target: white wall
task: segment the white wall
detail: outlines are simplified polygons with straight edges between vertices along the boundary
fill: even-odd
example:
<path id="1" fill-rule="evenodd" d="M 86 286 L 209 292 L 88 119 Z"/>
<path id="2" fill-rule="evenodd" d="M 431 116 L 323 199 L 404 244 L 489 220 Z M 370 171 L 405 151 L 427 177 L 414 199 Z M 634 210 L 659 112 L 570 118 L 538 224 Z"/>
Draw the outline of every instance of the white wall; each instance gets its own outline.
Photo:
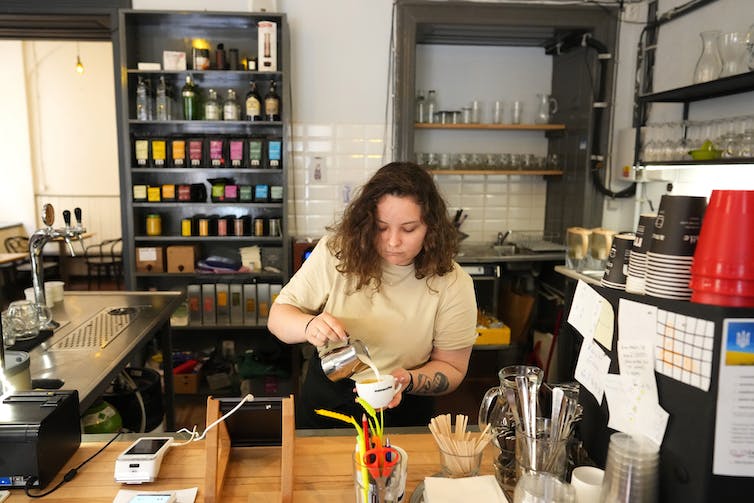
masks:
<path id="1" fill-rule="evenodd" d="M 11 159 L 3 168 L 3 182 L 0 186 L 0 220 L 23 223 L 28 234 L 41 226 L 40 209 L 44 203 L 52 203 L 56 210 L 55 227 L 63 225 L 62 211 L 81 207 L 84 215 L 84 224 L 99 240 L 120 236 L 119 186 L 112 50 L 110 42 L 2 41 L 0 50 L 10 75 L 0 81 L 0 85 L 10 110 L 0 121 L 0 140 L 3 152 L 10 152 Z M 85 67 L 83 75 L 75 72 L 77 50 Z M 46 251 L 54 254 L 58 247 L 51 244 Z"/>
<path id="2" fill-rule="evenodd" d="M 5 103 L 5 113 L 0 116 L 0 149 L 4 154 L 0 166 L 1 181 L 0 186 L 0 221 L 11 223 L 22 222 L 28 232 L 35 223 L 34 201 L 28 117 L 22 46 L 20 41 L 4 41 L 0 42 L 0 53 L 4 62 L 4 77 L 0 79 L 0 93 Z"/>

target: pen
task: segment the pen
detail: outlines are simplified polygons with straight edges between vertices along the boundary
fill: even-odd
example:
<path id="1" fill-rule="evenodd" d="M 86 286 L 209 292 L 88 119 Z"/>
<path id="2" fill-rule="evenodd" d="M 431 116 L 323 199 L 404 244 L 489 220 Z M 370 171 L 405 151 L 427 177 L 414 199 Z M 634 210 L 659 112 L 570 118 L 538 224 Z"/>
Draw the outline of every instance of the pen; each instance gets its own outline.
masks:
<path id="1" fill-rule="evenodd" d="M 389 450 L 385 452 L 385 460 L 388 462 L 390 462 L 392 457 L 391 453 Z M 390 442 L 388 437 L 385 437 L 385 443 L 384 447 L 386 448 L 390 448 Z"/>

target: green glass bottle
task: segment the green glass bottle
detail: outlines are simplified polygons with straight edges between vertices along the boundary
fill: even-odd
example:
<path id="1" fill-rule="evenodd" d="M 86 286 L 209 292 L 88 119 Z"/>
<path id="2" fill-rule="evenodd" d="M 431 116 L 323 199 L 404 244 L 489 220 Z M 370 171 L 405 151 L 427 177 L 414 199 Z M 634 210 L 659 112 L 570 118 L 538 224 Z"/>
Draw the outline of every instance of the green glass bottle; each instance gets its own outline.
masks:
<path id="1" fill-rule="evenodd" d="M 198 120 L 198 108 L 196 87 L 190 74 L 186 76 L 186 82 L 181 91 L 184 120 Z"/>

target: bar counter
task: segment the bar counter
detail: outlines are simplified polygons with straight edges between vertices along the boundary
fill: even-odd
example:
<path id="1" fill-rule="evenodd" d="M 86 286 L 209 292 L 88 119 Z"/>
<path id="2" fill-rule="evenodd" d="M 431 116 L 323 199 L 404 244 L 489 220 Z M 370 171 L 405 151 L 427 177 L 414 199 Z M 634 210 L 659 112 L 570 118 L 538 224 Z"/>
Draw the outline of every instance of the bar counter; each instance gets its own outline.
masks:
<path id="1" fill-rule="evenodd" d="M 139 435 L 130 434 L 120 438 L 78 471 L 78 476 L 47 497 L 43 501 L 62 503 L 89 502 L 112 502 L 120 489 L 148 491 L 175 490 L 198 487 L 197 503 L 205 501 L 205 440 L 172 448 L 166 453 L 157 482 L 138 485 L 122 485 L 112 480 L 116 457 Z M 326 501 L 330 503 L 352 503 L 355 499 L 351 458 L 354 448 L 355 434 L 353 429 L 312 431 L 298 430 L 296 434 L 293 470 L 293 502 L 298 503 L 310 503 Z M 280 502 L 280 485 L 281 447 L 244 447 L 232 449 L 221 500 L 223 503 Z M 440 472 L 440 457 L 434 438 L 425 427 L 387 429 L 391 444 L 404 448 L 408 454 L 408 476 L 403 503 L 409 503 L 412 493 L 424 478 Z M 95 453 L 112 436 L 104 435 L 84 435 L 81 447 L 46 489 L 54 487 L 65 473 Z M 494 445 L 489 444 L 484 453 L 481 474 L 493 474 Z M 19 490 L 12 490 L 9 502 L 34 501 Z"/>

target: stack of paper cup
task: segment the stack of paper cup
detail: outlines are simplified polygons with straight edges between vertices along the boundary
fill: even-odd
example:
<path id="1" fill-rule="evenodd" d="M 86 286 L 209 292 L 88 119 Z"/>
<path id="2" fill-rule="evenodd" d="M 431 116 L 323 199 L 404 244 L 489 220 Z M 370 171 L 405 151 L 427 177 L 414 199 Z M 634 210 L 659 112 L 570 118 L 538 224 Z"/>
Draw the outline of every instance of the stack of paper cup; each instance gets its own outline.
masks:
<path id="1" fill-rule="evenodd" d="M 629 264 L 630 252 L 635 239 L 635 235 L 631 233 L 622 233 L 613 237 L 611 247 L 607 260 L 606 266 L 603 277 L 601 280 L 601 285 L 606 287 L 623 290 L 625 289 Z"/>
<path id="2" fill-rule="evenodd" d="M 611 436 L 609 445 L 605 472 L 601 490 L 600 501 L 607 503 L 653 503 L 657 502 L 658 490 L 659 447 L 646 437 L 639 435 L 634 436 L 618 431 Z"/>
<path id="3" fill-rule="evenodd" d="M 645 287 L 646 295 L 677 300 L 690 300 L 692 291 L 689 286 L 692 262 L 707 204 L 706 198 L 697 196 L 672 196 L 667 194 L 662 196 L 655 221 L 650 248 L 647 254 L 647 269 Z"/>
<path id="4" fill-rule="evenodd" d="M 653 214 L 641 214 L 635 234 L 635 238 L 630 253 L 628 272 L 625 290 L 630 293 L 645 294 L 645 284 L 647 260 L 647 252 L 649 248 L 655 220 L 656 216 Z"/>

